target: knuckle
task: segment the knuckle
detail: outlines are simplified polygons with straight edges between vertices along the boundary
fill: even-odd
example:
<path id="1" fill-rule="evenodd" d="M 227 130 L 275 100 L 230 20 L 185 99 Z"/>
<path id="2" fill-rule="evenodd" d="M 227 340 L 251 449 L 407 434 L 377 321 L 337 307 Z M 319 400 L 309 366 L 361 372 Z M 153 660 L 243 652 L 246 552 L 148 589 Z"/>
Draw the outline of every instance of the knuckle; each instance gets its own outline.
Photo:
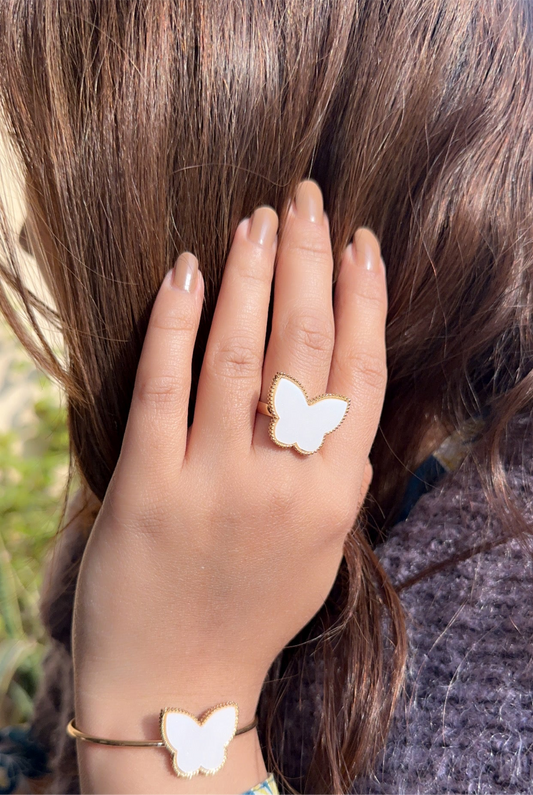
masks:
<path id="1" fill-rule="evenodd" d="M 378 278 L 366 278 L 364 279 L 359 279 L 354 290 L 355 296 L 372 310 L 377 311 L 384 321 L 387 310 L 387 293 L 382 280 Z M 375 273 L 368 273 L 365 275 L 375 277 Z M 353 297 L 348 299 L 353 303 Z"/>
<path id="2" fill-rule="evenodd" d="M 132 479 L 130 474 L 119 466 L 121 461 L 115 470 L 109 488 L 112 499 L 105 506 L 105 516 L 114 532 L 124 532 L 131 539 L 133 535 L 141 537 L 158 532 L 164 532 L 172 518 L 172 512 L 169 508 L 169 502 L 166 496 L 173 485 L 174 474 L 170 474 L 160 463 L 156 473 L 155 462 L 149 461 L 154 465 L 142 469 L 144 474 L 132 487 Z"/>
<path id="3" fill-rule="evenodd" d="M 385 359 L 379 355 L 363 351 L 357 348 L 353 348 L 344 354 L 344 361 L 341 366 L 341 370 L 343 370 L 347 373 L 347 377 L 352 380 L 354 376 L 358 379 L 362 379 L 363 383 L 374 391 L 380 393 L 384 392 L 387 381 L 387 367 Z"/>
<path id="4" fill-rule="evenodd" d="M 186 312 L 175 310 L 167 310 L 157 312 L 153 314 L 150 321 L 153 328 L 189 334 L 194 333 L 196 329 L 196 316 L 191 312 Z"/>
<path id="5" fill-rule="evenodd" d="M 271 284 L 273 273 L 273 259 L 265 250 L 251 252 L 248 256 L 241 257 L 236 268 L 239 278 L 252 283 L 256 282 L 260 285 Z"/>
<path id="6" fill-rule="evenodd" d="M 334 519 L 339 532 L 345 535 L 352 529 L 357 520 L 360 508 L 360 504 L 351 497 L 346 501 L 340 501 L 334 516 Z"/>
<path id="7" fill-rule="evenodd" d="M 247 378 L 256 377 L 262 366 L 262 357 L 251 340 L 245 337 L 240 337 L 223 341 L 218 345 L 211 358 L 210 368 L 214 375 L 221 377 L 236 378 Z"/>
<path id="8" fill-rule="evenodd" d="M 336 501 L 330 497 L 327 502 L 327 511 L 324 507 L 321 512 L 316 514 L 314 525 L 314 531 L 317 542 L 328 547 L 332 544 L 336 545 L 344 540 L 356 522 L 358 514 L 358 508 L 352 496 L 349 500 L 345 496 L 338 495 Z"/>
<path id="9" fill-rule="evenodd" d="M 353 499 L 338 499 L 335 504 L 330 510 L 328 523 L 331 536 L 335 539 L 344 538 L 352 528 L 356 522 L 359 511 L 359 506 L 355 503 Z"/>
<path id="10" fill-rule="evenodd" d="M 323 264 L 326 262 L 331 263 L 332 259 L 331 242 L 326 230 L 320 225 L 310 222 L 308 227 L 307 224 L 305 230 L 300 230 L 286 242 L 286 253 L 290 255 L 305 255 L 306 260 L 311 259 L 312 263 L 317 262 Z"/>
<path id="11" fill-rule="evenodd" d="M 142 404 L 149 407 L 169 406 L 171 405 L 176 406 L 176 403 L 182 398 L 184 388 L 183 379 L 176 375 L 166 374 L 148 377 L 143 377 L 136 386 L 136 398 Z"/>
<path id="12" fill-rule="evenodd" d="M 366 285 L 358 285 L 352 288 L 347 288 L 342 283 L 336 288 L 335 295 L 335 312 L 338 313 L 350 312 L 355 306 L 361 317 L 366 317 L 368 323 L 374 324 L 378 321 L 380 327 L 385 325 L 388 307 L 386 294 L 380 285 L 373 279 L 368 279 Z"/>
<path id="13" fill-rule="evenodd" d="M 297 348 L 303 348 L 313 352 L 325 353 L 330 354 L 333 348 L 334 340 L 334 330 L 333 323 L 320 313 L 310 313 L 292 312 L 287 319 L 284 329 L 284 338 Z"/>
<path id="14" fill-rule="evenodd" d="M 275 481 L 271 482 L 268 497 L 269 508 L 274 519 L 279 520 L 285 519 L 294 511 L 294 491 L 292 483 L 290 479 L 286 477 L 277 477 Z"/>
<path id="15" fill-rule="evenodd" d="M 130 530 L 135 532 L 142 537 L 162 534 L 168 525 L 168 510 L 165 510 L 161 502 L 151 499 L 147 496 L 145 500 L 139 503 L 134 517 L 130 523 Z"/>
<path id="16" fill-rule="evenodd" d="M 367 459 L 364 471 L 362 484 L 361 488 L 362 492 L 366 493 L 371 484 L 373 479 L 374 471 L 372 466 L 369 460 Z"/>

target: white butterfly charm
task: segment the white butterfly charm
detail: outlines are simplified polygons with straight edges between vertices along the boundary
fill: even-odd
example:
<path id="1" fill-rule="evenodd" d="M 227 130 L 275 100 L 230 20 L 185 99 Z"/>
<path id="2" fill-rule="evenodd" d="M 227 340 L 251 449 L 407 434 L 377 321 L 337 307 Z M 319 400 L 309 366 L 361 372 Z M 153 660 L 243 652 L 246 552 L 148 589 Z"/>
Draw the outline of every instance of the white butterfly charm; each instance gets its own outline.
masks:
<path id="1" fill-rule="evenodd" d="M 330 433 L 338 427 L 346 415 L 350 402 L 348 398 L 337 395 L 324 394 L 309 401 L 305 391 L 299 382 L 284 373 L 277 373 L 273 379 L 269 394 L 268 407 L 272 420 L 269 427 L 270 436 L 275 443 L 283 447 L 295 447 L 300 453 L 309 454 L 316 452 L 322 445 L 326 434 Z"/>
<path id="2" fill-rule="evenodd" d="M 225 764 L 227 752 L 226 747 L 234 736 L 238 725 L 238 705 L 228 702 L 212 708 L 199 720 L 185 710 L 169 708 L 161 710 L 160 721 L 161 734 L 166 746 L 171 753 L 173 769 L 179 777 L 191 778 L 199 773 L 214 774 Z"/>

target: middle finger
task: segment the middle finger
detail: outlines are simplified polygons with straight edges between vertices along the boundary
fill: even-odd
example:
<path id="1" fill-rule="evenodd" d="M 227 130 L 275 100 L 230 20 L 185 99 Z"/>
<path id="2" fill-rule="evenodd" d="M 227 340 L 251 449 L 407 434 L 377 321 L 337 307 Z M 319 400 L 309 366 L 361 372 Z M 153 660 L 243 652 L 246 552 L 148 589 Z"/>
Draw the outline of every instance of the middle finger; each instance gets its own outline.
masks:
<path id="1" fill-rule="evenodd" d="M 295 200 L 292 204 L 279 242 L 275 277 L 272 328 L 264 363 L 261 400 L 267 402 L 271 380 L 277 371 L 285 372 L 301 383 L 310 399 L 326 392 L 331 364 L 335 333 L 332 294 L 333 260 L 328 220 L 323 210 L 322 192 L 315 180 L 306 180 L 298 186 Z"/>

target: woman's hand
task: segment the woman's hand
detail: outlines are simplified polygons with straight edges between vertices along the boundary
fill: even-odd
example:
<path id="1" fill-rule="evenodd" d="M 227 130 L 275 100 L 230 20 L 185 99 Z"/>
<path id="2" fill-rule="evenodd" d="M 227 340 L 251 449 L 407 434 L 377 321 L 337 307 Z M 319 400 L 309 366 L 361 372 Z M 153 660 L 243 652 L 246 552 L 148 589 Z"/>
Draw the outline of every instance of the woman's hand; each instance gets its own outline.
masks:
<path id="1" fill-rule="evenodd" d="M 385 275 L 377 241 L 369 230 L 360 230 L 344 254 L 332 304 L 332 255 L 327 217 L 323 214 L 321 192 L 313 181 L 302 182 L 278 244 L 276 236 L 278 218 L 272 208 L 261 208 L 239 224 L 228 259 L 203 362 L 192 427 L 187 428 L 192 353 L 203 300 L 203 279 L 193 271 L 188 290 L 173 286 L 169 271 L 156 298 L 142 352 L 120 457 L 85 551 L 77 585 L 74 622 L 74 659 L 77 723 L 83 731 L 123 739 L 158 739 L 157 720 L 161 706 L 176 706 L 198 713 L 224 700 L 235 700 L 240 706 L 239 727 L 252 721 L 263 681 L 274 658 L 321 607 L 333 585 L 342 557 L 344 540 L 355 521 L 370 478 L 368 456 L 377 428 L 386 384 L 385 323 L 387 305 Z M 268 434 L 269 418 L 256 412 L 258 400 L 267 401 L 271 379 L 278 370 L 298 379 L 311 399 L 326 392 L 348 396 L 352 402 L 343 422 L 312 456 L 276 446 Z M 263 357 L 271 286 L 276 261 L 273 325 L 267 350 Z M 187 253 L 179 258 L 177 270 L 183 288 L 186 265 L 196 261 Z M 153 714 L 152 724 L 143 723 L 147 713 Z"/>

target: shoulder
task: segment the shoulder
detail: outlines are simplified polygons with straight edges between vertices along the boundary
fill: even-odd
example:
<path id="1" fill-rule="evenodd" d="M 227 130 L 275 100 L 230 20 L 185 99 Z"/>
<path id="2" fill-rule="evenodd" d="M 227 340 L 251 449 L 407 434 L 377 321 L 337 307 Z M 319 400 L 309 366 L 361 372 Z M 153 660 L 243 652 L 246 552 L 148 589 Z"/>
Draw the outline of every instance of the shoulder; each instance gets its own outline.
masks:
<path id="1" fill-rule="evenodd" d="M 440 485 L 420 499 L 406 520 L 396 525 L 387 541 L 376 550 L 380 560 L 399 591 L 405 614 L 410 647 L 405 696 L 398 711 L 385 751 L 376 770 L 376 779 L 368 783 L 367 792 L 424 793 L 465 792 L 533 792 L 533 703 L 530 690 L 533 679 L 533 558 L 517 540 L 502 540 L 497 518 L 492 516 L 479 481 L 472 467 L 467 465 L 446 476 Z M 525 416 L 513 421 L 508 440 L 508 471 L 514 497 L 533 527 L 533 423 Z M 468 549 L 474 546 L 478 552 L 468 555 Z"/>

